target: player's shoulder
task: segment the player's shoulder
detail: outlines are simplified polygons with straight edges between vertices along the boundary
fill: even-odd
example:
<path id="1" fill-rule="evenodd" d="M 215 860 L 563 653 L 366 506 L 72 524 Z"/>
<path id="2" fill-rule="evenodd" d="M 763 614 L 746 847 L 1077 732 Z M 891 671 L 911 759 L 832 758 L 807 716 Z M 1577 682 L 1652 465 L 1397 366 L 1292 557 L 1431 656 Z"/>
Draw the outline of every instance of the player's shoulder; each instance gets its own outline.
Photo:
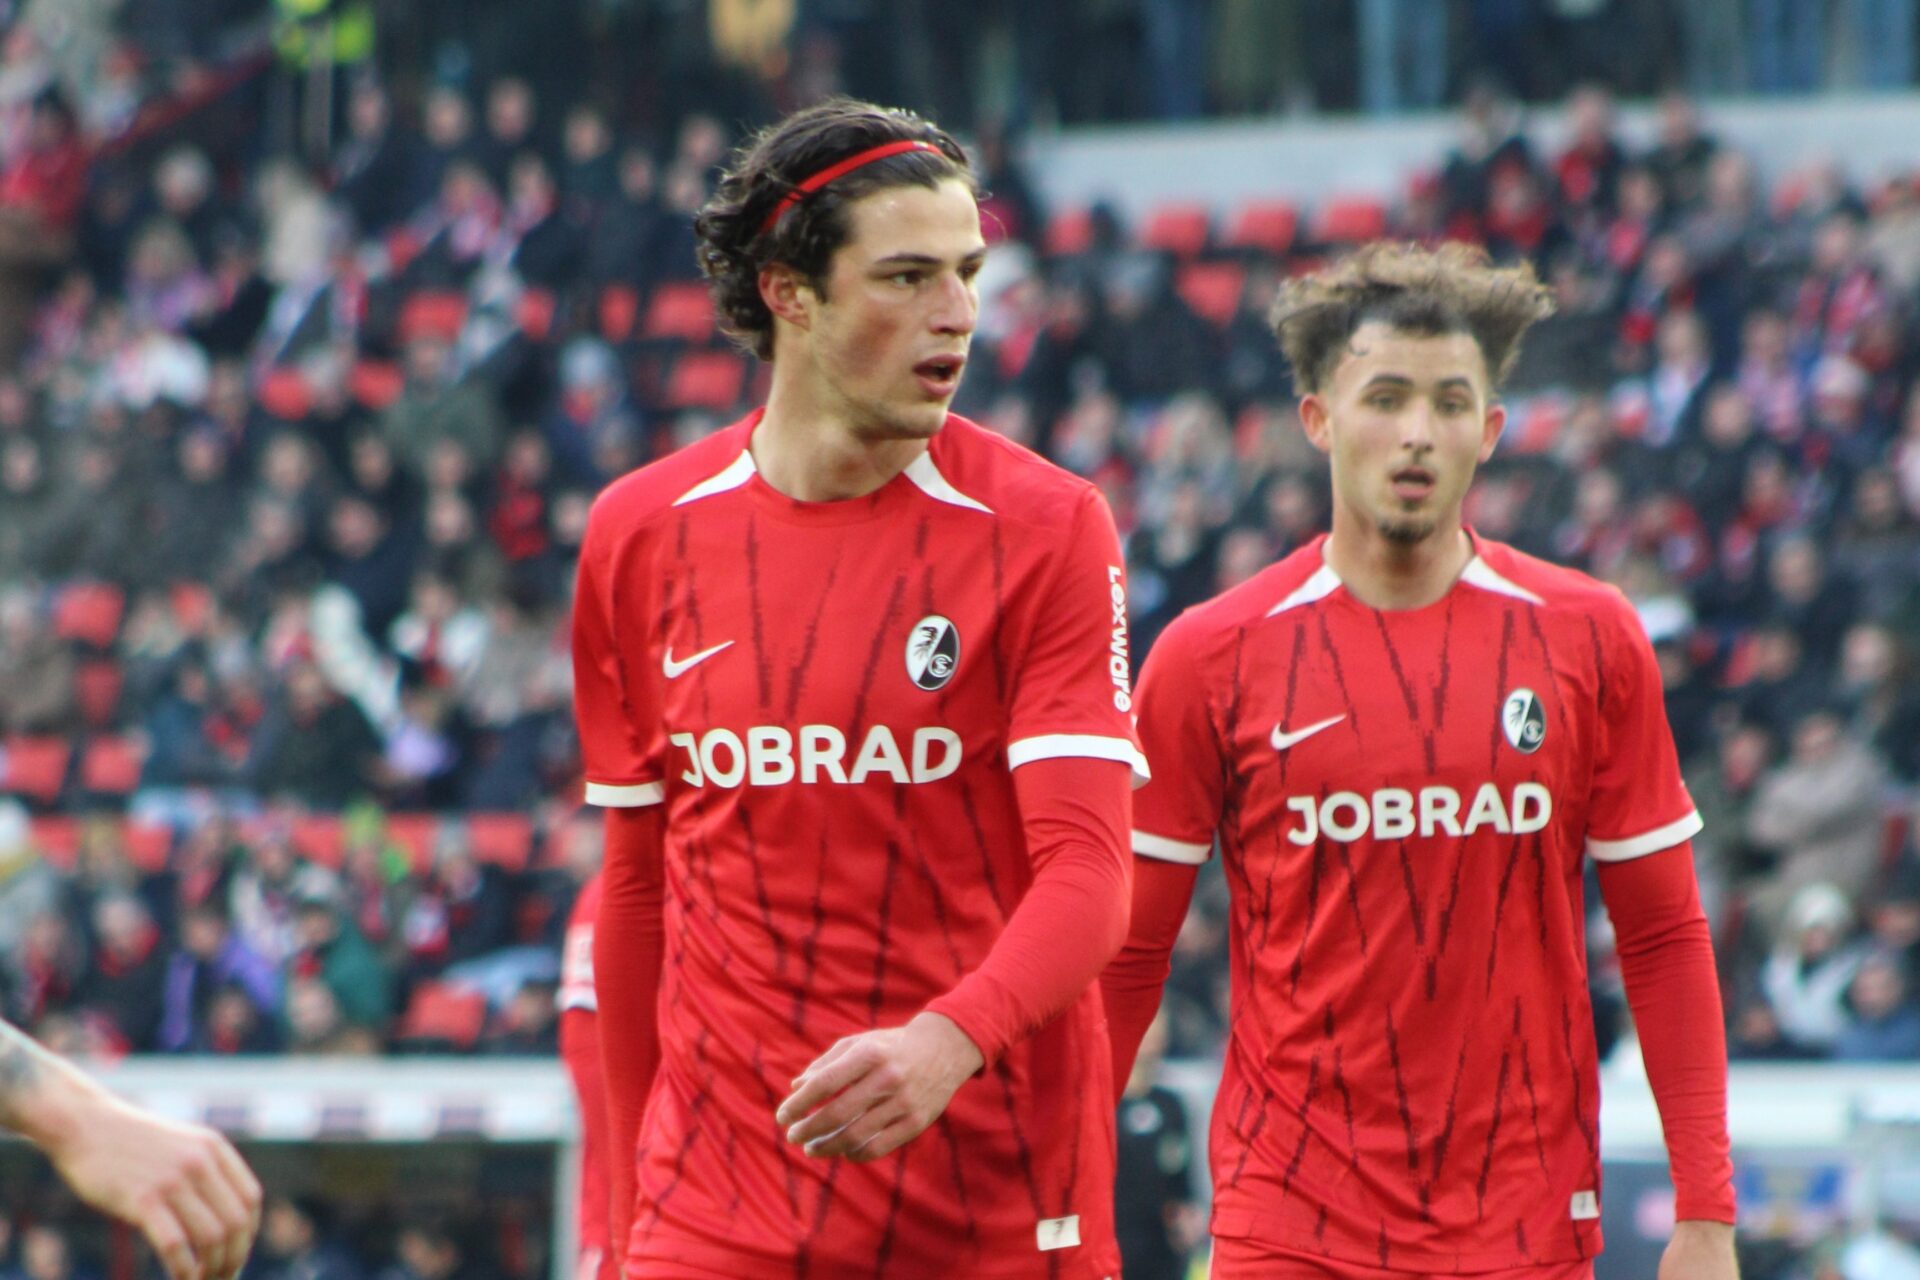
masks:
<path id="1" fill-rule="evenodd" d="M 1481 589 L 1523 599 L 1557 615 L 1583 616 L 1610 626 L 1637 620 L 1632 605 L 1618 588 L 1571 567 L 1555 564 L 1505 544 L 1475 536 L 1475 561 L 1468 567 L 1467 582 Z"/>
<path id="2" fill-rule="evenodd" d="M 1297 605 L 1311 603 L 1337 584 L 1323 558 L 1324 537 L 1316 538 L 1241 583 L 1185 610 L 1164 630 L 1156 644 L 1191 658 L 1201 658 L 1211 651 L 1232 646 L 1247 629 L 1261 626 Z"/>
<path id="3" fill-rule="evenodd" d="M 994 514 L 1020 523 L 1057 527 L 1071 522 L 1084 504 L 1099 497 L 1097 486 L 998 433 L 958 415 L 950 415 L 926 454 L 939 478 L 960 494 Z"/>
<path id="4" fill-rule="evenodd" d="M 745 446 L 754 420 L 752 416 L 687 445 L 665 457 L 634 470 L 607 485 L 595 499 L 590 520 L 604 536 L 617 537 L 647 523 L 704 484 L 723 480 L 732 468 L 751 465 Z"/>

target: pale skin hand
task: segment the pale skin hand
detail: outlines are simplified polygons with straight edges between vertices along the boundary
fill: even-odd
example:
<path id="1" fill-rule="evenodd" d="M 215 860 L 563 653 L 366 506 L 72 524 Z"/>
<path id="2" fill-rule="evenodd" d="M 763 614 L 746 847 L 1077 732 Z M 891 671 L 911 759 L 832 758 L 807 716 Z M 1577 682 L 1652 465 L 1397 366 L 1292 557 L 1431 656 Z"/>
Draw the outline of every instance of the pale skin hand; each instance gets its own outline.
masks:
<path id="1" fill-rule="evenodd" d="M 1733 1227 L 1727 1224 L 1703 1220 L 1684 1220 L 1677 1223 L 1659 1265 L 1658 1280 L 1738 1280 L 1739 1273 L 1735 1254 Z"/>
<path id="2" fill-rule="evenodd" d="M 245 1261 L 259 1225 L 262 1195 L 258 1182 L 228 1142 L 213 1130 L 154 1117 L 124 1102 L 11 1027 L 0 1022 L 0 1121 L 39 1145 L 79 1198 L 94 1208 L 140 1229 L 174 1280 L 232 1280 Z"/>
<path id="3" fill-rule="evenodd" d="M 936 1013 L 921 1013 L 904 1026 L 877 1030 L 841 1039 L 794 1079 L 794 1092 L 777 1108 L 776 1120 L 787 1129 L 787 1139 L 813 1157 L 847 1156 L 861 1162 L 881 1158 L 913 1139 L 942 1115 L 956 1089 L 983 1066 L 983 1055 L 953 1021 Z"/>

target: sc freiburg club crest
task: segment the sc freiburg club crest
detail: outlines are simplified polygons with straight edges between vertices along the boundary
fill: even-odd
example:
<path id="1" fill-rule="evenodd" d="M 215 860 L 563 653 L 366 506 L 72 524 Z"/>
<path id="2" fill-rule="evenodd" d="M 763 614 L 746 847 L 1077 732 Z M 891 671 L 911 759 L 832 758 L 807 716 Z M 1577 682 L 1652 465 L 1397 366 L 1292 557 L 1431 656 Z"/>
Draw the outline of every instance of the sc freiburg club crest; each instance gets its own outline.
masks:
<path id="1" fill-rule="evenodd" d="M 907 672 L 913 683 L 922 690 L 935 691 L 946 685 L 955 672 L 960 656 L 960 643 L 957 630 L 951 621 L 941 615 L 928 615 L 915 624 L 910 632 L 905 657 Z"/>
<path id="2" fill-rule="evenodd" d="M 1537 751 L 1544 741 L 1546 724 L 1543 707 L 1537 695 L 1529 688 L 1519 688 L 1509 693 L 1502 707 L 1501 724 L 1506 740 L 1518 751 L 1528 754 Z"/>

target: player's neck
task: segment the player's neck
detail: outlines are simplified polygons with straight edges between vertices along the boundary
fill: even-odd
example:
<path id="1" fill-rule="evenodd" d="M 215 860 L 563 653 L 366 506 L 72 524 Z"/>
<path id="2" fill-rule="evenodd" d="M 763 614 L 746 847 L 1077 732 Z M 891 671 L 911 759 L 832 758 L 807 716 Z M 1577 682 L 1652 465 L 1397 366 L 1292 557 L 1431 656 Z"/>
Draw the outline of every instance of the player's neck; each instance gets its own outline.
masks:
<path id="1" fill-rule="evenodd" d="M 1355 523 L 1341 520 L 1336 513 L 1334 527 L 1323 549 L 1324 560 L 1352 596 L 1372 608 L 1383 610 L 1409 610 L 1423 607 L 1444 598 L 1474 555 L 1471 539 L 1457 521 L 1414 543 L 1392 540 L 1375 529 L 1358 528 Z"/>
<path id="2" fill-rule="evenodd" d="M 840 501 L 872 494 L 904 471 L 927 447 L 926 440 L 906 439 L 869 440 L 860 438 L 843 406 L 824 403 L 799 378 L 782 379 L 778 363 L 767 406 L 749 444 L 755 467 L 762 480 L 782 495 L 804 503 Z"/>

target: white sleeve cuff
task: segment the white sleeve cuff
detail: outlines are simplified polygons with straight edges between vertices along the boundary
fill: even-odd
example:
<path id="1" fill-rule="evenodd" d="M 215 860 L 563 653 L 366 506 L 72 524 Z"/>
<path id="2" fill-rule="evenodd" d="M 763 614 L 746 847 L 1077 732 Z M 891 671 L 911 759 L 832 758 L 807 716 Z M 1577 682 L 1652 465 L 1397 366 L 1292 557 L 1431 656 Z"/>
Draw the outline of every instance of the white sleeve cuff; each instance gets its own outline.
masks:
<path id="1" fill-rule="evenodd" d="M 606 784 L 589 781 L 585 787 L 585 801 L 589 804 L 611 808 L 632 808 L 652 806 L 662 803 L 665 797 L 664 784 L 660 782 L 623 785 Z"/>
<path id="2" fill-rule="evenodd" d="M 1588 856 L 1599 862 L 1617 862 L 1631 860 L 1652 854 L 1674 846 L 1700 832 L 1705 825 L 1696 811 L 1691 811 L 1681 819 L 1637 836 L 1614 840 L 1602 840 L 1589 837 L 1585 845 Z"/>
<path id="3" fill-rule="evenodd" d="M 1197 866 L 1206 863 L 1212 855 L 1213 842 L 1199 843 L 1179 841 L 1136 830 L 1131 833 L 1131 846 L 1135 854 L 1160 860 Z"/>
<path id="4" fill-rule="evenodd" d="M 1027 738 L 1008 743 L 1007 756 L 1010 770 L 1038 760 L 1075 757 L 1109 760 L 1128 764 L 1133 772 L 1135 788 L 1151 779 L 1147 761 L 1134 743 L 1127 738 L 1087 734 L 1051 734 Z"/>

